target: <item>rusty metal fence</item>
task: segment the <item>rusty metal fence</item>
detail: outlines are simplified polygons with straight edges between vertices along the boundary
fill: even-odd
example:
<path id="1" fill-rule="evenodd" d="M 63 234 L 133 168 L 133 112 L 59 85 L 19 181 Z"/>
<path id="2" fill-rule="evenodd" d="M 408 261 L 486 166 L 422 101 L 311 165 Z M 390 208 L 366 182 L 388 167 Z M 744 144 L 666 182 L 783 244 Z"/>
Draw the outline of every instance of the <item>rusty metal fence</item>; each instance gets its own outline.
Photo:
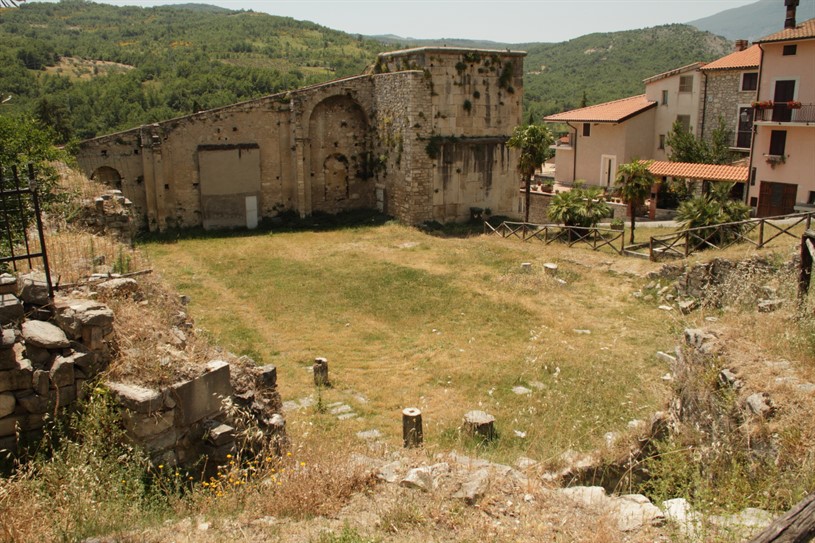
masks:
<path id="1" fill-rule="evenodd" d="M 44 235 L 37 181 L 33 165 L 29 164 L 27 170 L 27 180 L 23 181 L 16 167 L 5 169 L 0 164 L 0 237 L 0 269 L 9 269 L 17 272 L 19 264 L 27 264 L 29 270 L 35 269 L 35 261 L 39 260 L 45 276 L 49 297 L 53 298 L 53 290 Z M 36 228 L 36 235 L 32 232 L 32 228 Z"/>

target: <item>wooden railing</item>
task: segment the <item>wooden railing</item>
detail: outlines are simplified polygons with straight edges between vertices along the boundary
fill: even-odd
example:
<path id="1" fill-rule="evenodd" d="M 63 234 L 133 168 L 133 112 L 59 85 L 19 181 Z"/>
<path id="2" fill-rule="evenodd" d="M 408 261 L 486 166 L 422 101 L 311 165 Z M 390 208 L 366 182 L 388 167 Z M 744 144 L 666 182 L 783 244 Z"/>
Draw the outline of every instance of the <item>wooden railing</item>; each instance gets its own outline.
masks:
<path id="1" fill-rule="evenodd" d="M 796 234 L 791 231 L 803 223 L 808 230 L 811 225 L 813 213 L 808 212 L 782 216 L 756 219 L 683 230 L 671 234 L 650 237 L 649 250 L 650 260 L 655 262 L 671 258 L 685 258 L 702 249 L 722 249 L 738 243 L 748 243 L 760 248 L 777 238 L 786 235 L 797 238 Z"/>
<path id="2" fill-rule="evenodd" d="M 488 235 L 499 235 L 504 238 L 516 238 L 522 241 L 537 240 L 547 245 L 556 241 L 564 243 L 571 247 L 577 245 L 584 245 L 596 251 L 607 248 L 618 254 L 623 254 L 624 246 L 624 231 L 597 227 L 581 227 L 549 224 L 543 225 L 515 222 L 503 222 L 495 227 L 484 221 L 484 233 Z"/>

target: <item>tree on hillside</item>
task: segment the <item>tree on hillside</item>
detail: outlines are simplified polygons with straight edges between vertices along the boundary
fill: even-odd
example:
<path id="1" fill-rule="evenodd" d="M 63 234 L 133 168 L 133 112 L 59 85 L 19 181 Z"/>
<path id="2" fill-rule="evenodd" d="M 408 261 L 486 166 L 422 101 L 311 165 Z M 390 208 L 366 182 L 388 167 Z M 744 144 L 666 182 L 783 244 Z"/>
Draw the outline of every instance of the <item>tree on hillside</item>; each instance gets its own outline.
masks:
<path id="1" fill-rule="evenodd" d="M 507 144 L 511 148 L 518 149 L 520 153 L 518 160 L 517 170 L 525 187 L 525 222 L 529 222 L 529 214 L 531 179 L 537 169 L 550 155 L 550 147 L 554 141 L 552 134 L 546 127 L 532 124 L 517 126 Z"/>
<path id="2" fill-rule="evenodd" d="M 40 184 L 40 189 L 47 202 L 48 194 L 56 182 L 57 172 L 51 164 L 52 161 L 60 159 L 64 156 L 53 144 L 55 135 L 49 130 L 43 127 L 30 117 L 24 116 L 8 116 L 2 115 L 0 119 L 0 165 L 3 171 L 3 183 L 7 180 L 6 176 L 12 166 L 16 166 L 22 173 L 29 162 L 34 164 Z"/>
<path id="3" fill-rule="evenodd" d="M 621 196 L 624 202 L 628 204 L 631 221 L 630 244 L 635 243 L 635 219 L 637 207 L 642 204 L 649 194 L 654 181 L 654 176 L 648 169 L 652 161 L 642 161 L 635 159 L 629 163 L 620 165 L 618 171 L 615 181 L 615 185 L 619 186 Z"/>

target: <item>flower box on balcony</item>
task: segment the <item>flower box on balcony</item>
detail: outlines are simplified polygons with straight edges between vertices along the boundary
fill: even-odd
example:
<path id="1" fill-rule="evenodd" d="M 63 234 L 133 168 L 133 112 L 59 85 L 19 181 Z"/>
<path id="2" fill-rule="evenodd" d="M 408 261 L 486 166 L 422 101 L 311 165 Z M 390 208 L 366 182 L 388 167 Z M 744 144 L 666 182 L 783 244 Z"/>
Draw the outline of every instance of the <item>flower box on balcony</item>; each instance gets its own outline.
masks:
<path id="1" fill-rule="evenodd" d="M 751 107 L 755 109 L 770 109 L 774 107 L 774 102 L 770 100 L 766 100 L 768 101 L 755 101 L 751 103 Z"/>
<path id="2" fill-rule="evenodd" d="M 785 163 L 785 155 L 777 155 L 765 154 L 764 156 L 767 163 L 773 168 L 778 164 L 782 164 Z"/>

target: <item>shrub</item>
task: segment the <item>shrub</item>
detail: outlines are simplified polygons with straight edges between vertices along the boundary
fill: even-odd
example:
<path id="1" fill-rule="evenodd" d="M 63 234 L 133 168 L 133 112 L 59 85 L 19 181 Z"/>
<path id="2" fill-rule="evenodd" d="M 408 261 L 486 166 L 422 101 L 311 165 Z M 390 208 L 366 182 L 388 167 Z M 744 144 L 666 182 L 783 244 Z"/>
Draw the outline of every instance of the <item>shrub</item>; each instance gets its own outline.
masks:
<path id="1" fill-rule="evenodd" d="M 714 185 L 709 193 L 682 202 L 678 208 L 676 218 L 682 225 L 682 230 L 697 229 L 703 229 L 696 232 L 700 239 L 697 245 L 702 246 L 706 245 L 705 241 L 714 245 L 728 243 L 737 237 L 743 230 L 743 225 L 729 225 L 725 227 L 716 227 L 719 225 L 748 220 L 750 208 L 742 202 L 730 198 L 729 194 L 734 184 L 721 183 Z"/>
<path id="2" fill-rule="evenodd" d="M 577 185 L 570 191 L 560 193 L 554 196 L 548 210 L 548 215 L 551 220 L 562 223 L 567 226 L 582 227 L 592 227 L 609 214 L 610 210 L 602 194 L 602 190 L 598 187 L 585 187 Z"/>

